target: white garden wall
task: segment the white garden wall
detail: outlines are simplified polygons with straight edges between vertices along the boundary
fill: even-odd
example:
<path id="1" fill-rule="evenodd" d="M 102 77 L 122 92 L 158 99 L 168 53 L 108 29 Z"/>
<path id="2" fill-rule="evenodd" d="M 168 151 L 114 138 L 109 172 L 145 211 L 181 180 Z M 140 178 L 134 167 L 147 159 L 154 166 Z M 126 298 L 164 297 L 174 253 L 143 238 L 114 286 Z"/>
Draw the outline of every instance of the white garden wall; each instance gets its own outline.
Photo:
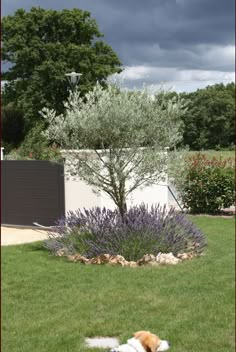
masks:
<path id="1" fill-rule="evenodd" d="M 80 180 L 79 181 L 69 180 L 65 178 L 65 208 L 66 212 L 75 210 L 79 208 L 90 208 L 98 206 L 114 209 L 115 207 L 114 203 L 104 192 L 100 192 L 99 196 L 93 192 L 92 187 L 87 185 L 84 181 Z M 149 205 L 154 204 L 160 203 L 161 205 L 168 204 L 168 189 L 165 182 L 160 182 L 160 184 L 151 186 L 136 190 L 132 193 L 127 203 L 128 207 L 139 204 L 144 203 Z"/>
<path id="2" fill-rule="evenodd" d="M 98 194 L 94 193 L 92 187 L 88 185 L 81 179 L 77 180 L 69 179 L 65 176 L 65 207 L 66 213 L 69 211 L 74 211 L 80 208 L 91 208 L 97 206 L 113 209 L 115 208 L 115 204 L 106 193 L 102 192 Z M 165 182 L 161 182 L 157 185 L 153 185 L 135 190 L 130 196 L 127 202 L 128 207 L 139 204 L 144 203 L 150 206 L 154 204 L 168 205 L 168 186 L 167 176 Z M 63 151 L 63 156 L 66 160 L 66 153 L 67 152 Z M 66 169 L 66 162 L 65 167 Z"/>

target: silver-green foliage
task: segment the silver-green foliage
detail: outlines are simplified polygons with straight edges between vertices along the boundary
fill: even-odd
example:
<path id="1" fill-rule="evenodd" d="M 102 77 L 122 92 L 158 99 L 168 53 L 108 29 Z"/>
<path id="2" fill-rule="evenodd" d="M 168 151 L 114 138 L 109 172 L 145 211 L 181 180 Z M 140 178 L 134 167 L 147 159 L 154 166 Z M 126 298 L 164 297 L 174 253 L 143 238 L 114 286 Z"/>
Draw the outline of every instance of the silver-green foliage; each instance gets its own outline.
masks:
<path id="1" fill-rule="evenodd" d="M 63 115 L 56 115 L 55 111 L 44 109 L 42 114 L 49 121 L 49 126 L 44 134 L 49 140 L 57 143 L 64 149 L 72 151 L 67 155 L 69 175 L 77 175 L 96 189 L 104 191 L 111 197 L 122 213 L 125 209 L 126 200 L 130 193 L 139 187 L 157 183 L 163 178 L 167 168 L 168 153 L 164 151 L 166 147 L 172 149 L 182 140 L 182 132 L 181 115 L 184 109 L 183 102 L 179 99 L 165 101 L 165 95 L 159 99 L 157 95 L 151 96 L 147 90 L 130 92 L 121 90 L 116 86 L 111 84 L 105 89 L 98 83 L 93 90 L 86 95 L 85 99 L 81 97 L 78 91 L 72 93 L 65 105 L 67 112 Z M 80 148 L 84 151 L 77 152 Z M 93 151 L 88 153 L 88 149 Z"/>

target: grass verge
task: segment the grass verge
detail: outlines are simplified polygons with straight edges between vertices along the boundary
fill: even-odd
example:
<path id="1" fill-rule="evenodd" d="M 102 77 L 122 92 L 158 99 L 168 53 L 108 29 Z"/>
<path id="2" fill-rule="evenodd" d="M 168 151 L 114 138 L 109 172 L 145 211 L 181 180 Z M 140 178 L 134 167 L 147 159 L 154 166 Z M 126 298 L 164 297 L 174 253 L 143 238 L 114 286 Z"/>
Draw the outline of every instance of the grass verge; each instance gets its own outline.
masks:
<path id="1" fill-rule="evenodd" d="M 89 349 L 84 346 L 84 338 L 94 336 L 117 336 L 123 343 L 135 330 L 145 329 L 157 333 L 161 338 L 171 340 L 173 352 L 186 352 L 213 351 L 234 352 L 234 220 L 202 216 L 191 218 L 208 237 L 208 246 L 204 256 L 172 267 L 166 266 L 157 268 L 145 267 L 136 269 L 119 267 L 91 266 L 67 262 L 62 258 L 51 257 L 47 251 L 43 250 L 40 243 L 6 247 L 2 247 L 2 350 L 14 352 L 75 352 L 96 351 L 96 349 Z"/>
<path id="2" fill-rule="evenodd" d="M 231 158 L 235 158 L 235 153 L 234 149 L 233 151 L 218 150 L 220 151 L 212 150 L 205 150 L 207 151 L 203 151 L 199 152 L 202 154 L 204 154 L 210 159 L 214 157 L 218 159 L 222 158 L 223 159 Z M 196 151 L 189 151 L 189 154 L 192 155 L 200 153 Z"/>

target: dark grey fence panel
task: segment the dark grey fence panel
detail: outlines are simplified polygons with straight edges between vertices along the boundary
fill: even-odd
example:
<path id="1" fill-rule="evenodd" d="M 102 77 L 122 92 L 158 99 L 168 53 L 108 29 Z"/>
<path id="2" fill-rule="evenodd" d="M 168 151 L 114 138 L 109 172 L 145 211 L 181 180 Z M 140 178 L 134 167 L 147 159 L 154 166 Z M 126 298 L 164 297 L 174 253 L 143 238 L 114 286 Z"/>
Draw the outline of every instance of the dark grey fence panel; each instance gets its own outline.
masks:
<path id="1" fill-rule="evenodd" d="M 52 226 L 57 219 L 65 214 L 64 174 L 64 169 L 63 165 L 46 161 L 19 161 L 5 160 L 1 162 L 1 210 L 2 208 L 1 218 L 2 224 L 23 225 L 32 226 L 34 221 L 46 226 Z"/>

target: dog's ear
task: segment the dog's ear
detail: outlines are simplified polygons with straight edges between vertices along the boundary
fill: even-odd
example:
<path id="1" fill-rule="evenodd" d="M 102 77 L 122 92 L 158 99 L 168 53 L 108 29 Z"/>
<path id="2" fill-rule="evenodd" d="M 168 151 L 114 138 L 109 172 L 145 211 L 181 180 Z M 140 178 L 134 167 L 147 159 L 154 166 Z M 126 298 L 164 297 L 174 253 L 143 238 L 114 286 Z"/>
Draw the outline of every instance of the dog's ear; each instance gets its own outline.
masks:
<path id="1" fill-rule="evenodd" d="M 152 336 L 147 342 L 147 348 L 149 348 L 150 352 L 156 352 L 158 348 L 160 345 L 160 340 L 157 336 L 153 335 Z"/>
<path id="2" fill-rule="evenodd" d="M 153 334 L 152 334 L 148 331 L 140 331 L 136 333 L 135 332 L 134 337 L 138 339 L 146 351 L 147 352 L 156 352 L 158 347 L 160 346 L 160 341 L 159 337 Z"/>

